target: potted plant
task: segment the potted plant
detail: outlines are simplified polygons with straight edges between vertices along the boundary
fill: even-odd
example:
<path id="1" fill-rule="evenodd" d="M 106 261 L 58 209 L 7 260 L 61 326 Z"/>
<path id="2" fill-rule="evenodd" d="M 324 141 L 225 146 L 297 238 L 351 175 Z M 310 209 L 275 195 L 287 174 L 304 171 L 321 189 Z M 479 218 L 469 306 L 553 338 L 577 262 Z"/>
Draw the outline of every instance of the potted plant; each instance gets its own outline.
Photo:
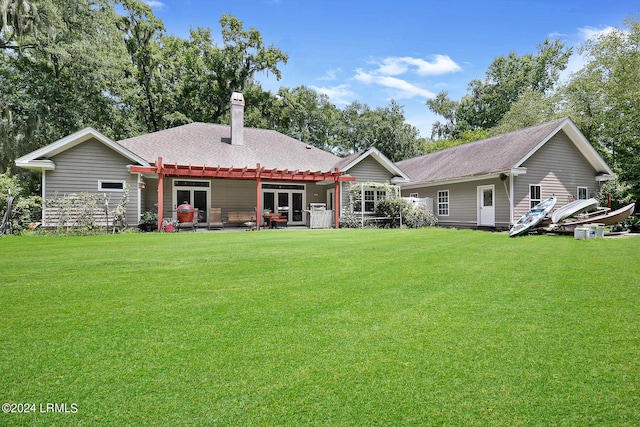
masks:
<path id="1" fill-rule="evenodd" d="M 162 231 L 170 233 L 173 233 L 178 223 L 178 221 L 173 219 L 163 219 Z"/>
<path id="2" fill-rule="evenodd" d="M 158 218 L 157 210 L 149 210 L 144 212 L 141 216 L 138 226 L 141 231 L 149 232 L 157 230 L 157 226 Z"/>

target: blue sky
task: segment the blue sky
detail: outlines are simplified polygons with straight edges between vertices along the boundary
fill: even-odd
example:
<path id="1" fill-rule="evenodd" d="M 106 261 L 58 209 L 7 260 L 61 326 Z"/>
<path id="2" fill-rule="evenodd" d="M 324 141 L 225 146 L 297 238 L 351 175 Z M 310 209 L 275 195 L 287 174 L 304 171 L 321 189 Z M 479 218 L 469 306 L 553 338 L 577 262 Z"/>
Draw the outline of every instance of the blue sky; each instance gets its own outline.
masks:
<path id="1" fill-rule="evenodd" d="M 342 107 L 356 100 L 373 108 L 387 106 L 392 98 L 404 107 L 406 121 L 420 129 L 422 137 L 430 137 L 432 123 L 439 119 L 429 111 L 424 101 L 446 89 L 452 99 L 460 99 L 466 92 L 468 83 L 474 79 L 483 79 L 486 70 L 495 57 L 514 51 L 520 55 L 537 52 L 537 46 L 547 38 L 558 38 L 577 52 L 570 62 L 568 72 L 578 70 L 583 62 L 576 50 L 588 37 L 614 27 L 621 27 L 625 18 L 632 14 L 640 15 L 640 0 L 497 0 L 493 1 L 471 0 L 146 0 L 164 23 L 168 33 L 187 38 L 191 27 L 211 27 L 215 43 L 221 41 L 219 20 L 222 14 L 232 14 L 242 21 L 245 29 L 253 27 L 261 32 L 265 45 L 273 45 L 290 55 L 287 65 L 281 66 L 282 79 L 278 81 L 273 76 L 257 75 L 264 89 L 275 91 L 282 86 L 291 88 L 304 85 L 329 96 L 332 103 Z"/>

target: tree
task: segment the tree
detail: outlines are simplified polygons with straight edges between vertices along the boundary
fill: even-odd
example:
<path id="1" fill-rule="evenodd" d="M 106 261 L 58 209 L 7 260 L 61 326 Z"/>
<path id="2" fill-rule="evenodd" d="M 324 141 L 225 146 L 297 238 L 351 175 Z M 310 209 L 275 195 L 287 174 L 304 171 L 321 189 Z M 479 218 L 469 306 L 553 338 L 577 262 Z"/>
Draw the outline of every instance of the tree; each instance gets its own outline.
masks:
<path id="1" fill-rule="evenodd" d="M 39 24 L 39 18 L 38 9 L 35 1 L 21 0 L 5 0 L 0 2 L 0 49 L 20 49 L 23 37 L 36 31 Z"/>
<path id="2" fill-rule="evenodd" d="M 374 145 L 379 150 L 392 161 L 398 161 L 422 154 L 421 142 L 418 129 L 405 122 L 403 107 L 393 100 L 387 107 L 379 107 L 373 110 L 365 104 L 361 104 L 356 101 L 349 105 L 343 110 L 338 133 L 341 146 L 340 150 L 343 155 L 363 151 Z"/>
<path id="3" fill-rule="evenodd" d="M 284 87 L 279 90 L 277 96 L 277 105 L 274 105 L 277 116 L 277 125 L 275 129 L 287 135 L 300 140 L 327 151 L 334 151 L 339 149 L 339 142 L 337 138 L 336 125 L 340 112 L 334 105 L 329 102 L 329 98 L 325 95 L 320 94 L 305 86 L 301 86 L 291 89 Z"/>
<path id="4" fill-rule="evenodd" d="M 446 119 L 445 123 L 438 122 L 433 126 L 432 137 L 445 138 L 457 138 L 464 130 L 489 129 L 495 127 L 504 116 L 526 91 L 532 91 L 542 94 L 547 94 L 557 82 L 560 72 L 565 69 L 572 50 L 566 47 L 558 40 L 553 41 L 545 40 L 538 48 L 537 55 L 527 54 L 519 57 L 515 52 L 510 52 L 508 56 L 498 56 L 488 68 L 484 81 L 474 80 L 468 84 L 468 93 L 459 101 L 452 101 L 446 92 L 442 92 L 433 99 L 426 101 L 432 111 Z"/>
<path id="5" fill-rule="evenodd" d="M 260 72 L 271 72 L 280 80 L 281 72 L 277 66 L 281 63 L 286 64 L 288 57 L 284 52 L 272 46 L 266 47 L 258 30 L 254 29 L 244 30 L 241 21 L 232 15 L 223 15 L 220 21 L 222 29 L 222 46 L 214 46 L 210 29 L 199 28 L 192 30 L 185 54 L 186 80 L 181 89 L 179 104 L 184 108 L 183 113 L 189 112 L 188 116 L 195 121 L 199 121 L 219 123 L 229 111 L 229 100 L 233 91 L 242 91 L 254 82 L 254 76 Z"/>
<path id="6" fill-rule="evenodd" d="M 638 84 L 640 80 L 640 22 L 638 18 L 630 17 L 623 23 L 623 29 L 615 29 L 587 42 L 582 48 L 582 53 L 586 56 L 587 62 L 583 68 L 574 75 L 569 83 L 563 90 L 567 106 L 578 126 L 588 138 L 610 162 L 622 181 L 629 186 L 636 199 L 640 194 L 640 116 L 640 88 Z"/>
<path id="7" fill-rule="evenodd" d="M 527 89 L 511 107 L 509 111 L 502 117 L 497 126 L 490 130 L 490 135 L 498 135 L 545 123 L 561 117 L 562 113 L 557 113 L 558 98 L 558 94 L 553 94 L 547 95 L 532 89 Z"/>
<path id="8" fill-rule="evenodd" d="M 119 21 L 119 28 L 123 35 L 124 40 L 133 68 L 133 77 L 137 84 L 135 90 L 129 91 L 127 100 L 137 113 L 139 121 L 144 124 L 146 132 L 154 132 L 164 127 L 162 122 L 161 91 L 163 86 L 162 77 L 160 73 L 159 40 L 164 30 L 164 26 L 161 21 L 154 16 L 151 9 L 148 5 L 136 0 L 120 0 L 126 14 Z"/>
<path id="9" fill-rule="evenodd" d="M 91 126 L 104 130 L 110 136 L 114 136 L 112 129 L 118 129 L 120 120 L 127 120 L 119 110 L 120 84 L 123 80 L 123 60 L 126 56 L 120 33 L 115 25 L 116 16 L 111 3 L 106 0 L 75 0 L 66 2 L 38 1 L 38 21 L 42 27 L 39 31 L 23 32 L 21 38 L 12 39 L 11 46 L 0 50 L 0 104 L 3 108 L 0 124 L 0 169 L 10 168 L 15 158 L 84 127 Z"/>

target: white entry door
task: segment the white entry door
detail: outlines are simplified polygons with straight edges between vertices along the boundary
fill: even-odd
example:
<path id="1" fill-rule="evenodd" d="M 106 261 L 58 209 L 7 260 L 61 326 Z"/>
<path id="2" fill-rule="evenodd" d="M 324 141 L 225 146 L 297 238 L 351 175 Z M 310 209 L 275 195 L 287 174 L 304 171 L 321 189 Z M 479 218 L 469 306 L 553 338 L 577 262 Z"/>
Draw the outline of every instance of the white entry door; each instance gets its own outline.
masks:
<path id="1" fill-rule="evenodd" d="M 495 185 L 489 185 L 485 186 L 477 186 L 478 198 L 478 226 L 495 226 Z"/>

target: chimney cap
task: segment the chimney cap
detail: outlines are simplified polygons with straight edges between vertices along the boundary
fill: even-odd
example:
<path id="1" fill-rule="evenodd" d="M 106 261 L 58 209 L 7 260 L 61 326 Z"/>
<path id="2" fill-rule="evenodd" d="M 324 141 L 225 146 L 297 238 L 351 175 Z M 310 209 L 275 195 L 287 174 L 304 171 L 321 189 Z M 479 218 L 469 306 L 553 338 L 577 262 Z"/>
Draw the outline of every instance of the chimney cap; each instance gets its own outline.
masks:
<path id="1" fill-rule="evenodd" d="M 244 105 L 245 103 L 244 98 L 242 93 L 238 92 L 233 92 L 231 96 L 231 103 L 234 104 Z"/>

